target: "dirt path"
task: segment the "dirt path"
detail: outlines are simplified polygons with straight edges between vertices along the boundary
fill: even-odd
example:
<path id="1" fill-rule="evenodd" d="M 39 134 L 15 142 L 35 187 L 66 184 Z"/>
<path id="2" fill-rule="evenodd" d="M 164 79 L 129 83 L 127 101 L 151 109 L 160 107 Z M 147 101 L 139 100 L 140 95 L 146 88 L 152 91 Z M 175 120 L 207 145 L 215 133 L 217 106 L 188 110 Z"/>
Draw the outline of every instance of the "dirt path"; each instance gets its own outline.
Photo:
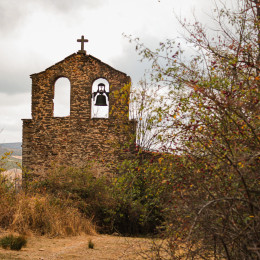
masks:
<path id="1" fill-rule="evenodd" d="M 0 249 L 0 260 L 22 260 L 26 259 L 51 260 L 61 259 L 66 260 L 73 260 L 77 259 L 84 260 L 117 260 L 143 259 L 140 254 L 149 249 L 150 244 L 148 239 L 138 238 L 132 238 L 115 236 L 101 235 L 97 235 L 93 236 L 80 236 L 65 238 L 54 238 L 52 239 L 44 237 L 29 237 L 27 246 L 20 251 L 15 251 Z M 88 245 L 90 239 L 94 244 L 94 249 L 89 249 Z"/>

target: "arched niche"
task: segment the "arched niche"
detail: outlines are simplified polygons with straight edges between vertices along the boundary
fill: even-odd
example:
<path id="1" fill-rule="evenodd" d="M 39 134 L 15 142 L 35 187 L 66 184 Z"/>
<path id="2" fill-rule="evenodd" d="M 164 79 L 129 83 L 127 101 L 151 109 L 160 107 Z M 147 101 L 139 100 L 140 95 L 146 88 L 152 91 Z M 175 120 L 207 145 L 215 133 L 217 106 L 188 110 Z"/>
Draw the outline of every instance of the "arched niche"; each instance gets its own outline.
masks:
<path id="1" fill-rule="evenodd" d="M 71 87 L 69 79 L 64 77 L 61 77 L 57 79 L 54 86 L 54 97 L 53 101 L 54 105 L 53 116 L 56 117 L 65 117 L 70 115 L 70 95 Z"/>
<path id="2" fill-rule="evenodd" d="M 108 118 L 109 116 L 109 83 L 106 79 L 102 78 L 98 78 L 93 82 L 92 87 L 91 109 L 91 118 Z M 99 105 L 99 101 L 101 100 L 107 105 Z"/>

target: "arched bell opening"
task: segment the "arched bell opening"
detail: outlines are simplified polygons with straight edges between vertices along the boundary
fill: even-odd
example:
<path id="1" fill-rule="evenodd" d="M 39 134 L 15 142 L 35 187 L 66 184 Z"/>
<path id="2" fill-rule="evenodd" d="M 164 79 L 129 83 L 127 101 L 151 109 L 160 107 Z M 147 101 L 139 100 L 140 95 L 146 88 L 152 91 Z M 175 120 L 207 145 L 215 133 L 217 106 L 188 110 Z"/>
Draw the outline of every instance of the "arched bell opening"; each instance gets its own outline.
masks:
<path id="1" fill-rule="evenodd" d="M 106 79 L 102 78 L 99 78 L 93 82 L 92 89 L 91 109 L 91 118 L 108 118 L 109 116 L 109 83 Z"/>
<path id="2" fill-rule="evenodd" d="M 53 116 L 56 117 L 65 117 L 70 115 L 70 97 L 71 85 L 69 79 L 64 77 L 61 77 L 57 79 L 54 86 L 54 96 L 53 101 L 54 105 Z"/>

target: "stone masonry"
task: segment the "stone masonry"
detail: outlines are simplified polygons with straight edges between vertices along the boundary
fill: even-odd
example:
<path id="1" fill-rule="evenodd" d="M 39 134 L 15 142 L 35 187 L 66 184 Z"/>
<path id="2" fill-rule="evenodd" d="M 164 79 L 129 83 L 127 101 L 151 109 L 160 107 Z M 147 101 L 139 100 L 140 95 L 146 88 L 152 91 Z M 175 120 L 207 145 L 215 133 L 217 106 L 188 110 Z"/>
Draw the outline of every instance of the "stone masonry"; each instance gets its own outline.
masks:
<path id="1" fill-rule="evenodd" d="M 113 165 L 115 161 L 120 160 L 124 157 L 124 152 L 118 144 L 123 144 L 128 142 L 131 135 L 135 133 L 135 122 L 128 119 L 128 102 L 117 105 L 117 97 L 113 94 L 124 88 L 126 84 L 130 84 L 130 77 L 95 58 L 82 50 L 77 53 L 71 55 L 42 72 L 31 75 L 32 81 L 32 119 L 23 119 L 23 167 L 36 175 L 40 175 L 47 171 L 52 164 L 80 167 L 84 166 L 89 161 L 94 161 L 93 171 L 96 175 L 113 173 Z M 92 87 L 93 82 L 100 78 L 105 78 L 110 84 L 109 107 L 110 113 L 109 118 L 91 118 L 91 109 Z M 66 117 L 53 117 L 54 104 L 53 102 L 54 96 L 54 88 L 56 80 L 62 77 L 69 79 L 71 88 L 70 107 L 70 115 Z M 123 113 L 117 113 L 120 108 Z M 122 129 L 127 129 L 127 131 L 122 131 Z M 128 93 L 126 98 L 129 99 Z"/>

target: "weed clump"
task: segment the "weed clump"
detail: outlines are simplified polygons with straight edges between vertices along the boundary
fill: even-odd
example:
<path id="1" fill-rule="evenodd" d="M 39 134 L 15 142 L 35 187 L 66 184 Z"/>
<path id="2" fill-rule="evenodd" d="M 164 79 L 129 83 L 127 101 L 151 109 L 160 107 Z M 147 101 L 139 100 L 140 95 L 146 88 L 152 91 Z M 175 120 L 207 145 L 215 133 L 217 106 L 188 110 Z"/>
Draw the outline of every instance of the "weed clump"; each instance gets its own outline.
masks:
<path id="1" fill-rule="evenodd" d="M 89 239 L 88 246 L 89 249 L 94 249 L 94 244 L 91 239 L 90 241 Z"/>
<path id="2" fill-rule="evenodd" d="M 17 250 L 17 251 L 21 250 L 22 247 L 26 246 L 27 242 L 26 238 L 22 236 L 7 235 L 7 236 L 2 237 L 0 240 L 0 245 L 5 249 Z"/>

